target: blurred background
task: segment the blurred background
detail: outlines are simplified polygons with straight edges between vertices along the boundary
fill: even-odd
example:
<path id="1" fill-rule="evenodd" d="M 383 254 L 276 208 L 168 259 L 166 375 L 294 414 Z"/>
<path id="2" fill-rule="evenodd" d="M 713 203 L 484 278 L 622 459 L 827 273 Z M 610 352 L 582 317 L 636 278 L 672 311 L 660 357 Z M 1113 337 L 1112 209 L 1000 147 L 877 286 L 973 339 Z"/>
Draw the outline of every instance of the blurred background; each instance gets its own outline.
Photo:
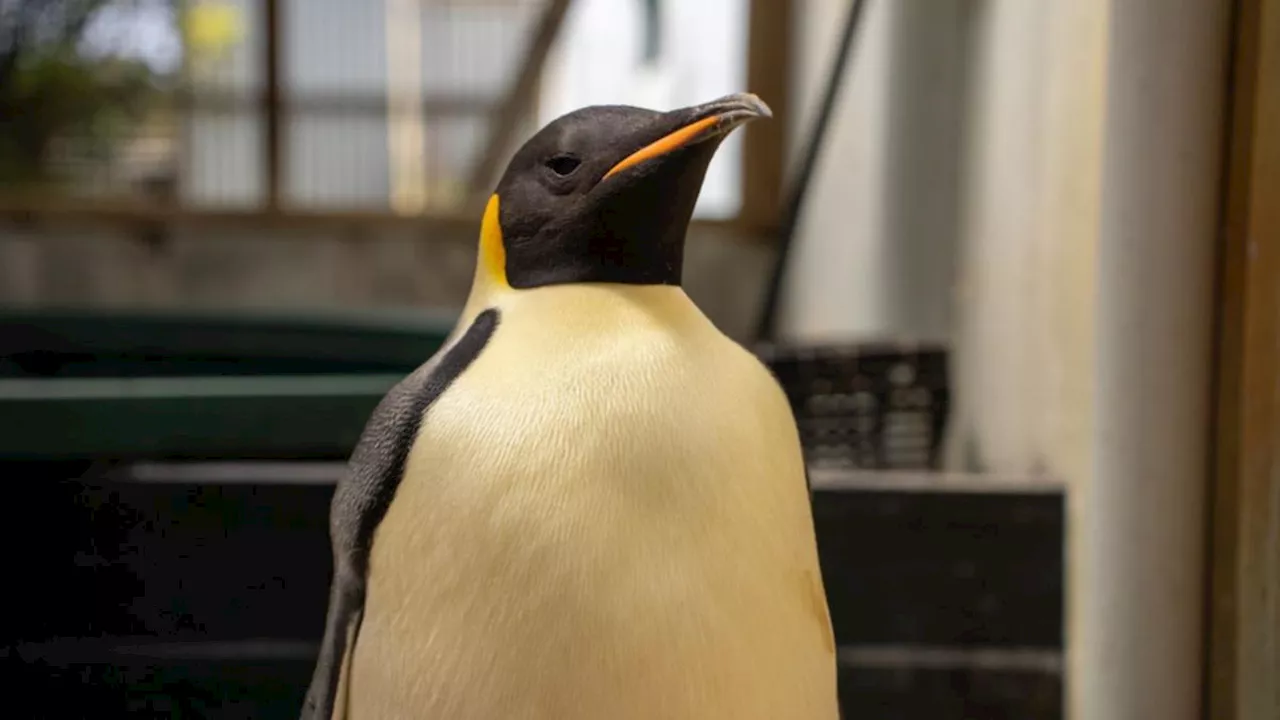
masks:
<path id="1" fill-rule="evenodd" d="M 328 501 L 346 458 L 377 399 L 440 345 L 469 290 L 481 209 L 510 154 L 540 125 L 583 104 L 623 103 L 670 109 L 749 89 L 771 104 L 776 116 L 732 136 L 711 166 L 689 234 L 685 287 L 713 321 L 769 363 L 793 402 L 811 469 L 819 547 L 839 649 L 841 705 L 848 719 L 1280 719 L 1280 394 L 1280 0 L 0 0 L 0 482 L 0 541 L 7 554 L 0 660 L 12 717 L 296 718 L 319 643 L 329 580 Z"/>

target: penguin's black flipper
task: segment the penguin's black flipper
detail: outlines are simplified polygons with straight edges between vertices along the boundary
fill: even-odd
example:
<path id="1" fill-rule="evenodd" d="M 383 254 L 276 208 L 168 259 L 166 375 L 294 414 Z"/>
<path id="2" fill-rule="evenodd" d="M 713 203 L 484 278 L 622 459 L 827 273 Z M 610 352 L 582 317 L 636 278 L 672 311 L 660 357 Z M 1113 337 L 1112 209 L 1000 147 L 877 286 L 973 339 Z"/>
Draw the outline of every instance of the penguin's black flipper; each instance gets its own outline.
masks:
<path id="1" fill-rule="evenodd" d="M 306 695 L 301 716 L 302 720 L 331 720 L 338 695 L 340 675 L 350 643 L 354 642 L 355 632 L 358 628 L 363 609 L 364 579 L 335 573 L 330 595 L 323 640 L 311 683 Z"/>
<path id="2" fill-rule="evenodd" d="M 376 407 L 351 457 L 346 474 L 338 484 L 331 505 L 330 530 L 334 559 L 334 574 L 322 644 L 313 676 L 301 713 L 301 720 L 333 720 L 342 667 L 357 639 L 364 606 L 369 556 L 375 530 L 388 510 L 404 472 L 406 461 L 428 408 L 477 357 L 497 327 L 499 316 L 497 309 L 481 311 L 460 339 L 398 383 Z"/>

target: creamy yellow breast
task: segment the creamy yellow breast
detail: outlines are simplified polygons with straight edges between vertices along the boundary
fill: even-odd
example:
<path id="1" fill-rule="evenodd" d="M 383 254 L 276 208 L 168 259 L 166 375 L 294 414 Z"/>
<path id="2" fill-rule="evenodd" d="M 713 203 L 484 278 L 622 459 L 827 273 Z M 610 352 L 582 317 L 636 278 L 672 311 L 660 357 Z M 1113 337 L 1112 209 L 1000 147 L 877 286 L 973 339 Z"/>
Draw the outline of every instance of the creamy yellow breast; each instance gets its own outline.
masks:
<path id="1" fill-rule="evenodd" d="M 482 353 L 428 411 L 398 492 L 374 539 L 364 615 L 350 666 L 349 706 L 355 719 L 434 718 L 495 720 L 837 718 L 834 651 L 818 568 L 804 475 L 794 424 L 782 393 L 756 359 L 720 334 L 678 288 L 661 286 L 563 285 L 498 293 L 489 301 L 502 312 L 498 328 Z"/>

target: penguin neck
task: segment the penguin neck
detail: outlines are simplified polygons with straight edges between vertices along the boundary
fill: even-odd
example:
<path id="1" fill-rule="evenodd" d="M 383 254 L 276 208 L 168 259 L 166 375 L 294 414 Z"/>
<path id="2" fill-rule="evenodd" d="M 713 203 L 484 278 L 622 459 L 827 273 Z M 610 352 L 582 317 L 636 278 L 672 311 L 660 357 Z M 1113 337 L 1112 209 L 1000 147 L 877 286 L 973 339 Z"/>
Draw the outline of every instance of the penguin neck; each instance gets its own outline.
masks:
<path id="1" fill-rule="evenodd" d="M 672 333 L 681 334 L 711 327 L 710 323 L 680 287 L 662 284 L 604 283 L 591 282 L 553 284 L 527 290 L 517 290 L 498 297 L 496 304 L 505 319 L 513 326 L 521 326 L 529 333 L 555 345 L 564 343 L 568 338 L 593 337 L 605 342 L 611 342 L 610 338 L 639 333 L 651 338 Z"/>
<path id="2" fill-rule="evenodd" d="M 453 333 L 457 334 L 465 330 L 480 312 L 495 305 L 499 296 L 513 291 L 506 279 L 505 264 L 506 260 L 502 233 L 498 218 L 498 205 L 497 194 L 490 199 L 482 220 L 473 281 L 457 327 Z"/>
<path id="3" fill-rule="evenodd" d="M 521 290 L 562 284 L 596 283 L 679 286 L 682 281 L 687 222 L 669 222 L 660 214 L 619 212 L 586 216 L 592 220 L 578 227 L 555 228 L 527 242 L 512 247 L 507 257 L 506 276 L 509 286 Z"/>
<path id="4" fill-rule="evenodd" d="M 507 276 L 508 257 L 498 216 L 498 200 L 495 194 L 490 201 L 482 221 L 472 285 L 458 324 L 452 334 L 459 335 L 485 309 L 510 305 L 512 301 L 527 305 L 552 307 L 564 303 L 565 307 L 598 308 L 603 314 L 630 308 L 653 314 L 655 320 L 666 319 L 676 321 L 691 315 L 702 317 L 680 286 L 685 227 L 680 226 L 681 234 L 666 239 L 679 250 L 664 263 L 667 273 L 660 276 L 595 274 L 588 273 L 580 277 L 567 277 L 530 287 L 513 287 Z M 626 258 L 618 258 L 625 264 Z"/>

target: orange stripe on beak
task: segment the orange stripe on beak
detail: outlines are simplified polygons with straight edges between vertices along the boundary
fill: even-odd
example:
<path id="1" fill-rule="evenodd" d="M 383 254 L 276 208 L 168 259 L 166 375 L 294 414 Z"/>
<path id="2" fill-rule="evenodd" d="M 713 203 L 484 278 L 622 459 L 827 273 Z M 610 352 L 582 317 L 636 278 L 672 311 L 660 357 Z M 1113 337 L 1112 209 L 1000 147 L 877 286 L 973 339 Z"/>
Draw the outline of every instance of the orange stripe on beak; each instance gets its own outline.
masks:
<path id="1" fill-rule="evenodd" d="M 705 131 L 715 126 L 719 121 L 719 116 L 710 116 L 694 122 L 681 128 L 633 153 L 614 166 L 604 175 L 604 179 L 644 161 L 662 155 L 680 148 L 695 139 Z"/>

